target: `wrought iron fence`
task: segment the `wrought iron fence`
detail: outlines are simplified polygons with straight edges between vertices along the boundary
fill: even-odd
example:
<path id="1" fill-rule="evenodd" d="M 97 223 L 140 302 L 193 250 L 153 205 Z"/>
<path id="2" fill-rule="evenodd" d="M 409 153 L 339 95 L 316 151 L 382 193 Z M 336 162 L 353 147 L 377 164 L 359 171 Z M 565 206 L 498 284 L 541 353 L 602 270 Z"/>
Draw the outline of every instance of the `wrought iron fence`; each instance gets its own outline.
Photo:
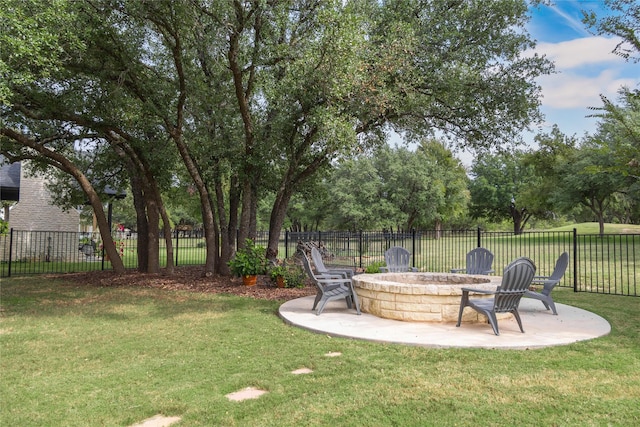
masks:
<path id="1" fill-rule="evenodd" d="M 577 292 L 590 292 L 634 296 L 640 296 L 640 234 L 592 235 L 579 235 L 575 230 L 564 232 L 526 232 L 520 235 L 504 232 L 491 232 L 478 230 L 417 230 L 409 232 L 322 231 L 308 232 L 281 232 L 279 244 L 279 257 L 288 258 L 295 254 L 300 242 L 314 242 L 319 245 L 327 264 L 346 266 L 362 270 L 383 263 L 385 251 L 392 246 L 403 246 L 412 253 L 412 265 L 423 271 L 447 272 L 454 268 L 464 267 L 466 252 L 481 245 L 494 253 L 494 268 L 498 274 L 511 261 L 520 256 L 527 256 L 536 262 L 538 275 L 550 275 L 557 258 L 564 251 L 569 252 L 571 261 L 560 286 L 573 288 Z M 56 232 L 21 231 L 12 229 L 9 235 L 0 236 L 0 276 L 73 272 L 111 269 L 111 264 L 102 250 L 99 234 Z M 201 234 L 175 231 L 172 238 L 176 266 L 203 265 L 206 255 L 206 245 Z M 135 234 L 115 233 L 114 238 L 126 268 L 137 268 L 137 238 Z M 256 243 L 266 246 L 269 232 L 258 232 Z M 161 264 L 166 263 L 165 252 L 161 250 Z"/>

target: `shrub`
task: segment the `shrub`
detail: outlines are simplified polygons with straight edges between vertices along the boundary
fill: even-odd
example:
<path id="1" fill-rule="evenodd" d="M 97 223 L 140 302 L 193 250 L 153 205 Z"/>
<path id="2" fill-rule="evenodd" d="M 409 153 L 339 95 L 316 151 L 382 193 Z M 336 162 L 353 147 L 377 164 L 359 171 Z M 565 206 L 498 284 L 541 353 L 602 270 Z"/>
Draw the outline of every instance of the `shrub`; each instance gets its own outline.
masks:
<path id="1" fill-rule="evenodd" d="M 365 273 L 373 274 L 374 273 L 380 273 L 380 267 L 382 267 L 386 265 L 386 263 L 382 261 L 376 261 L 367 266 L 365 270 Z"/>
<path id="2" fill-rule="evenodd" d="M 265 256 L 266 250 L 264 247 L 255 245 L 253 241 L 248 238 L 245 242 L 245 246 L 237 251 L 234 257 L 228 264 L 233 274 L 240 276 L 255 275 L 265 274 L 267 270 L 267 261 Z"/>

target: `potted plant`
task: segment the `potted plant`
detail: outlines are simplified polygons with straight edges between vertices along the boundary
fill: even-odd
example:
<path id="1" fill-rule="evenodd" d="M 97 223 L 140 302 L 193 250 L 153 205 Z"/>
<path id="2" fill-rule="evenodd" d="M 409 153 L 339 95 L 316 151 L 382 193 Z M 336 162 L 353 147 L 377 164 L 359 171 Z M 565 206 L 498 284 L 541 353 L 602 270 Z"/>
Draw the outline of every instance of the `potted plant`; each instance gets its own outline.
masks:
<path id="1" fill-rule="evenodd" d="M 265 274 L 266 270 L 267 262 L 265 255 L 265 248 L 261 246 L 257 246 L 252 240 L 247 239 L 244 246 L 237 251 L 234 258 L 228 263 L 232 273 L 243 278 L 243 283 L 248 286 L 254 286 L 257 281 L 257 275 L 261 274 Z"/>
<path id="2" fill-rule="evenodd" d="M 287 283 L 287 268 L 283 265 L 276 265 L 269 270 L 270 278 L 275 282 L 278 287 L 282 288 L 286 287 Z"/>
<path id="3" fill-rule="evenodd" d="M 269 273 L 271 280 L 275 282 L 278 287 L 300 287 L 304 286 L 304 280 L 306 275 L 302 268 L 293 261 L 289 260 L 285 260 L 281 263 L 270 268 Z"/>

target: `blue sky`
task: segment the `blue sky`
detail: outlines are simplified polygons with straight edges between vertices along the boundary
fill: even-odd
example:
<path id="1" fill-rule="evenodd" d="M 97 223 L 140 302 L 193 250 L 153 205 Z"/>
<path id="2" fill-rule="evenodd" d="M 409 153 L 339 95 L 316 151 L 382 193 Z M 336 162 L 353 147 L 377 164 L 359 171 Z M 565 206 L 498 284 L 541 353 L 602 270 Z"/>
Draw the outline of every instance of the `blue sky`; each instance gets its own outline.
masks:
<path id="1" fill-rule="evenodd" d="M 581 21 L 583 9 L 594 10 L 600 16 L 608 13 L 602 1 L 555 0 L 553 6 L 541 6 L 532 9 L 532 19 L 527 29 L 537 42 L 536 52 L 546 55 L 556 64 L 556 74 L 542 77 L 538 81 L 542 88 L 542 111 L 547 118 L 540 131 L 548 132 L 553 124 L 557 124 L 564 134 L 582 136 L 586 133 L 593 133 L 596 129 L 597 119 L 586 117 L 592 112 L 589 107 L 601 107 L 600 93 L 615 101 L 619 87 L 626 86 L 634 88 L 640 84 L 640 64 L 626 61 L 611 52 L 618 43 L 619 39 L 591 34 Z"/>

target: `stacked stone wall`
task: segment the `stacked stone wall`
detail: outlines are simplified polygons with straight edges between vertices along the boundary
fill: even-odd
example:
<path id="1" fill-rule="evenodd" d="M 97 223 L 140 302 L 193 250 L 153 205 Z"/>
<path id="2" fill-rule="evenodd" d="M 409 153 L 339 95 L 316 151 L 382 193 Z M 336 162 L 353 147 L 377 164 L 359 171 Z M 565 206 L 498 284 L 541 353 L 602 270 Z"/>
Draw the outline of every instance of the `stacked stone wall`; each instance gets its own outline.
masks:
<path id="1" fill-rule="evenodd" d="M 35 177 L 25 174 L 25 168 L 23 164 L 20 182 L 20 201 L 11 209 L 9 219 L 9 227 L 14 230 L 14 246 L 12 258 L 16 260 L 24 259 L 47 260 L 71 260 L 78 255 L 79 212 L 74 209 L 65 211 L 51 203 L 51 195 L 46 187 L 46 180 L 42 177 Z M 8 258 L 8 251 L 2 250 L 3 258 Z M 8 236 L 5 243 L 8 247 Z"/>
<path id="2" fill-rule="evenodd" d="M 456 322 L 458 314 L 463 287 L 474 288 L 484 290 L 494 290 L 501 282 L 501 277 L 440 273 L 397 273 L 365 274 L 354 276 L 353 282 L 360 301 L 362 311 L 381 317 L 397 320 L 417 322 Z M 487 318 L 470 309 L 464 311 L 463 322 L 484 322 Z M 473 298 L 491 298 L 491 295 L 473 294 Z M 497 318 L 506 318 L 511 314 L 499 314 Z"/>

